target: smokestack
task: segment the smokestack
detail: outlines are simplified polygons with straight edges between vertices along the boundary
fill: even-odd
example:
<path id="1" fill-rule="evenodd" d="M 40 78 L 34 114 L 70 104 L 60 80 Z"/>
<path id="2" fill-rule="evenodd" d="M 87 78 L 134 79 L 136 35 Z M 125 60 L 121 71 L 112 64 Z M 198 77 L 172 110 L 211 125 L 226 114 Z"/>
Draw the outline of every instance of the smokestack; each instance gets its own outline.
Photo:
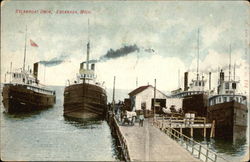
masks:
<path id="1" fill-rule="evenodd" d="M 37 80 L 38 72 L 38 62 L 36 62 L 35 64 L 34 62 L 33 69 L 33 74 Z"/>
<path id="2" fill-rule="evenodd" d="M 211 72 L 209 72 L 209 90 L 211 90 Z"/>
<path id="3" fill-rule="evenodd" d="M 39 83 L 38 78 L 38 66 L 39 62 L 37 62 L 33 64 L 33 74 L 35 78 L 35 82 L 38 84 Z"/>
<path id="4" fill-rule="evenodd" d="M 187 91 L 188 89 L 188 72 L 185 72 L 184 75 L 184 91 Z"/>
<path id="5" fill-rule="evenodd" d="M 222 69 L 221 68 L 220 77 L 220 84 L 223 80 L 224 82 L 224 73 Z"/>
<path id="6" fill-rule="evenodd" d="M 94 72 L 95 68 L 95 64 L 91 64 L 91 70 L 93 70 Z"/>

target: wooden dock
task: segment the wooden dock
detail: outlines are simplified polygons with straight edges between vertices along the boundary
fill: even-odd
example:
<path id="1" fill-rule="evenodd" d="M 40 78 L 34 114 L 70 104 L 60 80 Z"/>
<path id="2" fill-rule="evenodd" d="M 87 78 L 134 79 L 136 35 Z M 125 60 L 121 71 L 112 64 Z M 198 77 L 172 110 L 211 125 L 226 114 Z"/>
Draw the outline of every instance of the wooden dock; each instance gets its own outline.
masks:
<path id="1" fill-rule="evenodd" d="M 144 122 L 144 126 L 140 128 L 138 122 L 137 124 L 136 122 L 134 126 L 126 126 L 128 125 L 123 126 L 119 124 L 118 123 L 119 130 L 123 137 L 127 146 L 126 147 L 127 150 L 129 154 L 129 161 L 201 161 L 191 155 L 190 153 L 169 137 L 165 134 L 155 127 L 153 125 L 153 120 L 151 119 L 146 119 Z"/>
<path id="2" fill-rule="evenodd" d="M 167 117 L 161 116 L 163 117 L 156 117 L 156 120 L 161 122 L 161 128 L 169 127 L 175 129 L 179 129 L 180 131 L 180 133 L 182 133 L 182 129 L 186 129 L 186 128 L 190 129 L 190 137 L 193 137 L 193 133 L 194 129 L 203 129 L 203 136 L 206 137 L 207 135 L 207 129 L 210 129 L 210 138 L 215 136 L 215 121 L 214 121 L 211 123 L 207 123 L 205 117 L 197 117 L 192 119 L 181 117 Z"/>

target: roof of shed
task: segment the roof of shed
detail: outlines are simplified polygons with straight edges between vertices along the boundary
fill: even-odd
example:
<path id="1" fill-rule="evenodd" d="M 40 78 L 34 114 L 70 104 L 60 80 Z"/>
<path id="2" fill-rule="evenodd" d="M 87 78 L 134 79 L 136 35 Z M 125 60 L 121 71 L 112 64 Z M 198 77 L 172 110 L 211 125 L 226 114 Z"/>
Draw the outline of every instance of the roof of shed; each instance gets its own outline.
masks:
<path id="1" fill-rule="evenodd" d="M 152 87 L 151 85 L 146 85 L 148 86 L 142 86 L 137 88 L 129 93 L 130 96 L 133 96 L 143 91 L 149 87 L 151 86 Z"/>

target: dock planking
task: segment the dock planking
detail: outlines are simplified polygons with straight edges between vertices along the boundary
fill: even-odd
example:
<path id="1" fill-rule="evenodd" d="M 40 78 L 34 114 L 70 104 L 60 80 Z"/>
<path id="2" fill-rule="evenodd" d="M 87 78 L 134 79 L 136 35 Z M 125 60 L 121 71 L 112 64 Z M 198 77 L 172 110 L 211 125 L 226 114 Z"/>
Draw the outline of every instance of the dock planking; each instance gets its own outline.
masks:
<path id="1" fill-rule="evenodd" d="M 194 157 L 186 150 L 158 129 L 153 126 L 152 123 L 151 119 L 146 119 L 144 122 L 144 126 L 140 128 L 138 123 L 137 123 L 133 126 L 119 126 L 122 134 L 123 134 L 126 139 L 129 151 L 131 161 L 201 161 Z"/>

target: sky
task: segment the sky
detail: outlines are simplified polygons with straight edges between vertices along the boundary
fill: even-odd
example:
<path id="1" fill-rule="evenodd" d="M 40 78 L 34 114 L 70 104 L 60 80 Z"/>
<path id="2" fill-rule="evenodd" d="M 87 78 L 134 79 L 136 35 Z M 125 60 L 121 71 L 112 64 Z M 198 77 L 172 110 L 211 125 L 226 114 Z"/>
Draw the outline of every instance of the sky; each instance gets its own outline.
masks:
<path id="1" fill-rule="evenodd" d="M 78 72 L 80 63 L 86 59 L 86 44 L 90 39 L 90 59 L 98 59 L 106 55 L 108 51 L 121 49 L 125 46 L 135 46 L 139 49 L 120 57 L 111 58 L 98 62 L 96 66 L 96 73 L 100 82 L 104 82 L 107 88 L 113 88 L 113 77 L 116 76 L 116 87 L 120 89 L 136 89 L 136 79 L 139 86 L 150 84 L 153 85 L 156 78 L 156 85 L 159 90 L 170 91 L 183 86 L 183 72 L 189 71 L 189 80 L 194 79 L 197 67 L 198 50 L 199 48 L 199 72 L 207 79 L 208 72 L 212 71 L 212 88 L 217 87 L 218 69 L 223 68 L 228 76 L 229 55 L 229 48 L 231 44 L 231 63 L 236 65 L 236 78 L 241 81 L 242 91 L 248 92 L 249 86 L 249 25 L 250 21 L 249 4 L 245 1 L 224 1 L 220 2 L 212 1 L 106 1 L 36 1 L 7 1 L 1 4 L 1 81 L 4 82 L 4 75 L 10 68 L 10 61 L 14 69 L 22 67 L 23 61 L 26 27 L 27 25 L 27 66 L 32 67 L 33 62 L 59 60 L 58 64 L 46 67 L 45 83 L 49 85 L 65 85 L 67 79 L 73 80 Z M 39 47 L 30 46 L 30 40 L 34 41 Z M 28 9 L 32 13 L 21 13 Z M 42 10 L 50 11 L 50 13 L 41 13 Z M 65 11 L 71 11 L 71 13 L 59 13 Z M 90 24 L 88 29 L 88 19 Z"/>

